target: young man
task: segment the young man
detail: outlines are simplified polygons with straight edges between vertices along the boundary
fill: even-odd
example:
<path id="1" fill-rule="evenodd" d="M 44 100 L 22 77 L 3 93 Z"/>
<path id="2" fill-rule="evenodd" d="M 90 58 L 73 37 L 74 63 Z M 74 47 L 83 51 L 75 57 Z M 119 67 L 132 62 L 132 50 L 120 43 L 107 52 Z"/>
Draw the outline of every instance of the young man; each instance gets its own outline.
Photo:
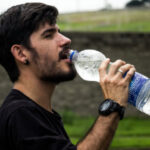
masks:
<path id="1" fill-rule="evenodd" d="M 57 84 L 64 81 L 72 80 L 76 74 L 73 65 L 67 57 L 69 50 L 71 40 L 60 33 L 59 28 L 56 23 L 58 13 L 57 8 L 40 3 L 29 3 L 15 6 L 9 9 L 0 16 L 0 63 L 6 70 L 11 80 L 14 84 L 13 88 L 5 100 L 0 109 L 0 149 L 3 150 L 52 150 L 104 150 L 108 149 L 118 124 L 119 120 L 123 117 L 124 109 L 127 105 L 128 93 L 128 86 L 135 69 L 132 65 L 124 63 L 124 61 L 118 60 L 112 64 L 108 73 L 106 73 L 106 69 L 110 61 L 109 59 L 103 62 L 99 70 L 101 79 L 100 84 L 103 91 L 105 100 L 99 108 L 99 116 L 91 129 L 82 141 L 79 141 L 78 145 L 73 145 L 70 141 L 68 136 L 64 129 L 61 119 L 58 113 L 54 111 L 51 105 L 51 98 L 54 90 Z M 127 72 L 125 79 L 121 75 Z"/>

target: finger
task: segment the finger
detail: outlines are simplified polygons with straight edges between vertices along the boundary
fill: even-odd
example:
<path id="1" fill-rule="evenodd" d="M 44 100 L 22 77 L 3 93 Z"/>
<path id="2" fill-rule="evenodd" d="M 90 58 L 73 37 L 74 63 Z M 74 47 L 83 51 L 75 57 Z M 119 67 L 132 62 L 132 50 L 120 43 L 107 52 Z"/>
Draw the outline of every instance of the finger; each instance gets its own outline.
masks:
<path id="1" fill-rule="evenodd" d="M 133 66 L 131 69 L 130 67 L 130 69 L 127 73 L 124 79 L 125 81 L 130 82 L 136 70 Z"/>
<path id="2" fill-rule="evenodd" d="M 118 69 L 117 75 L 119 76 L 123 76 L 128 70 L 129 72 L 129 69 L 134 67 L 134 66 L 130 64 L 126 64 L 122 66 Z"/>
<path id="3" fill-rule="evenodd" d="M 116 60 L 115 62 L 111 64 L 111 66 L 109 70 L 109 75 L 111 75 L 111 76 L 115 74 L 116 74 L 116 73 L 121 66 L 126 64 L 126 62 L 121 60 Z"/>
<path id="4" fill-rule="evenodd" d="M 100 78 L 101 78 L 106 75 L 108 66 L 110 62 L 110 59 L 108 58 L 102 62 L 99 68 Z"/>

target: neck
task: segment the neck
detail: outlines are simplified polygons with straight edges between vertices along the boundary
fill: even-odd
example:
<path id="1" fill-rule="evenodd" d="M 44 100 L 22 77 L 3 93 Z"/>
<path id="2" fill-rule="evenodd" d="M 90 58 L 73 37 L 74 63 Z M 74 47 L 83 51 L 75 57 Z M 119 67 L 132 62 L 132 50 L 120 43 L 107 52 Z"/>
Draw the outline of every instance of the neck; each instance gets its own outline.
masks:
<path id="1" fill-rule="evenodd" d="M 48 111 L 52 112 L 51 99 L 53 92 L 55 88 L 55 84 L 43 82 L 43 81 L 36 80 L 35 78 L 26 77 L 26 79 L 22 80 L 20 79 L 15 83 L 13 88 L 19 90 L 42 107 Z"/>

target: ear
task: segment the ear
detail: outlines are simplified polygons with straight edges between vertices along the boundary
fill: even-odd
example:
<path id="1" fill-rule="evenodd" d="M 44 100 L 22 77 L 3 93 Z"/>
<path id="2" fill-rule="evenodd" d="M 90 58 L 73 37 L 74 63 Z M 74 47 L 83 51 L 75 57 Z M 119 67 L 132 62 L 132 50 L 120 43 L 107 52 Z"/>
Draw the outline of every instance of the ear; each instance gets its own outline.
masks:
<path id="1" fill-rule="evenodd" d="M 11 52 L 14 57 L 16 60 L 17 61 L 21 63 L 24 63 L 24 65 L 27 59 L 27 54 L 25 49 L 22 45 L 16 44 L 14 44 L 11 48 Z"/>

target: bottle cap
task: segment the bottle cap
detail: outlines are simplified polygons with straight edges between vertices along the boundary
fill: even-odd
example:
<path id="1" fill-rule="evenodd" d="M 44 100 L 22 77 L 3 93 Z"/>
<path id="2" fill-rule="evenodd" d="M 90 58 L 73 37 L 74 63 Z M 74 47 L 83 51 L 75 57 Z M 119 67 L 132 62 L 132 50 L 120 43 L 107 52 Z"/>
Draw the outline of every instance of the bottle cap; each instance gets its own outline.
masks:
<path id="1" fill-rule="evenodd" d="M 70 52 L 69 58 L 72 62 L 73 55 L 74 55 L 76 51 L 74 50 L 70 50 L 69 54 Z"/>

